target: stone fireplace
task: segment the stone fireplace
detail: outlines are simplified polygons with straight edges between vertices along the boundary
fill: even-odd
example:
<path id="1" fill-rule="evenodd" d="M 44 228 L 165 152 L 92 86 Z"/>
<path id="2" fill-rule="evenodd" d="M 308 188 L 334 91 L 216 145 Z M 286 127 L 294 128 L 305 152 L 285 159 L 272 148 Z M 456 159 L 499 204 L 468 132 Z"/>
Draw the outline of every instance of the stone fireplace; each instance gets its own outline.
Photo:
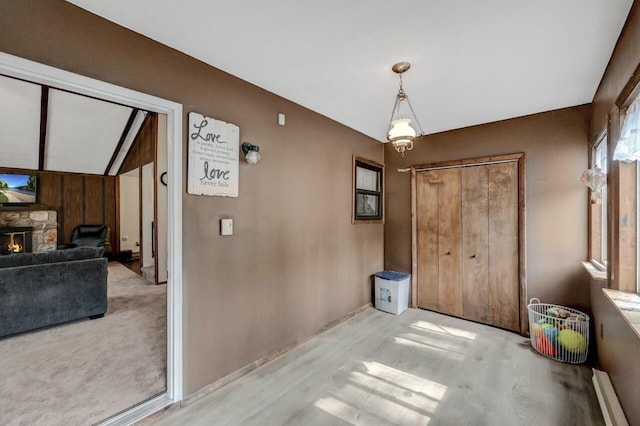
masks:
<path id="1" fill-rule="evenodd" d="M 11 211 L 0 211 L 0 254 L 7 254 L 17 251 L 45 252 L 57 249 L 57 230 L 58 224 L 56 211 Z"/>

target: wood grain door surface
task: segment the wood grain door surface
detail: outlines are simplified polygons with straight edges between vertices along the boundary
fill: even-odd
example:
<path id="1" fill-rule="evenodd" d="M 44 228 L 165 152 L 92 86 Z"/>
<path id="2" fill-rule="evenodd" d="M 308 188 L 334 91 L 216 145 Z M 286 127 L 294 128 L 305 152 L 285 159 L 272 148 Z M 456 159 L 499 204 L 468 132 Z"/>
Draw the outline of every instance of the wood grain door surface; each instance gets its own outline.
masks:
<path id="1" fill-rule="evenodd" d="M 417 273 L 417 303 L 418 307 L 464 318 L 516 331 L 520 331 L 520 294 L 518 250 L 519 246 L 518 209 L 518 162 L 502 163 L 424 171 L 416 173 Z"/>

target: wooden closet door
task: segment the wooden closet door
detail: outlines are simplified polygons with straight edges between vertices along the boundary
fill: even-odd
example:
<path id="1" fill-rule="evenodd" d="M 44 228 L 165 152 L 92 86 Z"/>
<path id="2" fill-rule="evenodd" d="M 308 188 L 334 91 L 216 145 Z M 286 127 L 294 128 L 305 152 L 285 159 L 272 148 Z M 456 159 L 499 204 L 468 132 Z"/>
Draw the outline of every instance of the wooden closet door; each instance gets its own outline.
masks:
<path id="1" fill-rule="evenodd" d="M 417 227 L 417 265 L 418 273 L 417 306 L 424 309 L 438 310 L 438 286 L 439 282 L 438 271 L 438 228 L 438 176 L 436 172 L 421 172 L 416 174 L 416 205 Z"/>
<path id="2" fill-rule="evenodd" d="M 465 168 L 462 171 L 462 199 L 463 281 L 463 318 L 485 323 L 492 323 L 491 289 L 489 283 L 489 166 L 485 165 Z"/>
<path id="3" fill-rule="evenodd" d="M 519 193 L 519 162 L 508 162 L 466 166 L 418 172 L 415 177 L 417 293 L 416 306 L 520 332 Z"/>
<path id="4" fill-rule="evenodd" d="M 418 306 L 456 316 L 462 316 L 462 265 L 461 228 L 462 224 L 461 211 L 461 169 L 456 168 L 417 173 L 417 203 L 416 207 L 418 236 Z"/>
<path id="5" fill-rule="evenodd" d="M 488 223 L 489 241 L 489 279 L 491 315 L 490 323 L 511 330 L 520 330 L 520 323 L 519 294 L 520 290 L 519 275 L 519 240 L 518 199 L 519 195 L 518 180 L 518 164 L 513 162 L 489 165 L 489 219 Z"/>

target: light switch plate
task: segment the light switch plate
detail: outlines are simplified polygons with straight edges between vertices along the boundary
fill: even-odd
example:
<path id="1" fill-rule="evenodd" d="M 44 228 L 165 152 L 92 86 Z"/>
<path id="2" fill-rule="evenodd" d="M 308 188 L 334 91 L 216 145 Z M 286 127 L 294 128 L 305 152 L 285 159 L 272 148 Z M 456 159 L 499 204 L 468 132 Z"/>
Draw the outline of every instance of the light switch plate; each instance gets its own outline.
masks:
<path id="1" fill-rule="evenodd" d="M 233 219 L 229 218 L 227 219 L 221 219 L 220 222 L 220 231 L 221 235 L 226 236 L 233 235 Z"/>
<path id="2" fill-rule="evenodd" d="M 285 114 L 283 113 L 278 113 L 278 124 L 281 126 L 285 126 Z"/>

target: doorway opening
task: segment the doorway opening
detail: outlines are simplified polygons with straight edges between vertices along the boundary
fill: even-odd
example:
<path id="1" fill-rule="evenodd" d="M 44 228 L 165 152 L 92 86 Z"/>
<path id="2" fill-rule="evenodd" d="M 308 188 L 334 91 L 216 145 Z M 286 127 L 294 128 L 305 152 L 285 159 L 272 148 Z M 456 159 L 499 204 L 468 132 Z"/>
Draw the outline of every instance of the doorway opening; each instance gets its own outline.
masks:
<path id="1" fill-rule="evenodd" d="M 166 151 L 167 167 L 167 216 L 166 220 L 167 244 L 167 328 L 166 361 L 167 382 L 166 392 L 106 420 L 102 424 L 129 424 L 182 399 L 182 225 L 182 105 L 160 98 L 100 81 L 0 52 L 0 74 L 78 94 L 165 115 L 167 119 L 167 147 Z"/>

